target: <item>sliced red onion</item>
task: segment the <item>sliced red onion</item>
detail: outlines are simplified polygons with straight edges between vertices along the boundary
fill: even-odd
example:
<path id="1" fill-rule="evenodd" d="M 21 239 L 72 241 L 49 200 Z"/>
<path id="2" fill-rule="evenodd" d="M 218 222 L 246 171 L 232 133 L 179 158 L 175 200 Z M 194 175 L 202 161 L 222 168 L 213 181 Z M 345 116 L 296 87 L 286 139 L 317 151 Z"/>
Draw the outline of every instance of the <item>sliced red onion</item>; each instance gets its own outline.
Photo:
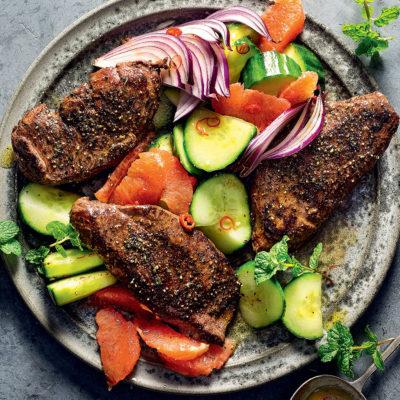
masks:
<path id="1" fill-rule="evenodd" d="M 193 83 L 191 56 L 186 47 L 180 39 L 173 36 L 162 33 L 149 33 L 131 39 L 127 42 L 96 59 L 93 64 L 101 68 L 114 66 L 118 63 L 129 61 L 135 61 L 158 62 L 166 58 L 170 61 L 175 57 L 179 57 L 182 62 L 178 69 L 168 75 L 174 75 L 179 74 L 181 83 Z M 143 58 L 145 53 L 148 58 Z M 149 56 L 151 53 L 153 56 Z"/>
<path id="2" fill-rule="evenodd" d="M 181 30 L 183 35 L 195 35 L 209 42 L 216 42 L 220 41 L 219 35 L 210 27 L 206 25 L 194 24 L 189 24 L 191 25 L 181 26 L 177 27 Z"/>
<path id="3" fill-rule="evenodd" d="M 194 35 L 182 35 L 181 39 L 191 53 L 193 62 L 197 58 L 198 66 L 198 76 L 196 76 L 196 71 L 195 64 L 193 64 L 195 82 L 192 87 L 192 91 L 186 90 L 190 93 L 203 100 L 207 97 L 211 97 L 215 98 L 214 87 L 217 71 L 217 66 L 212 48 L 208 42 Z M 196 79 L 197 77 L 203 87 L 202 96 L 196 95 L 194 90 L 196 85 Z"/>
<path id="4" fill-rule="evenodd" d="M 203 61 L 203 56 L 196 42 L 188 38 L 185 42 L 185 44 L 190 52 L 192 53 L 193 73 L 194 81 L 193 85 L 185 85 L 184 90 L 189 94 L 196 97 L 201 100 L 205 100 L 208 90 L 209 80 L 206 65 Z M 183 37 L 182 40 L 186 40 Z"/>
<path id="5" fill-rule="evenodd" d="M 291 141 L 285 148 L 275 151 L 272 155 L 267 156 L 263 154 L 262 160 L 267 159 L 273 159 L 282 158 L 297 153 L 310 143 L 319 133 L 322 129 L 324 122 L 325 109 L 323 100 L 321 94 L 317 98 L 314 110 L 310 118 L 305 126 Z"/>
<path id="6" fill-rule="evenodd" d="M 229 71 L 226 56 L 221 41 L 229 48 L 230 40 L 229 30 L 224 23 L 229 21 L 240 22 L 245 24 L 264 36 L 270 37 L 262 19 L 254 12 L 244 7 L 238 6 L 226 10 L 218 11 L 205 19 L 188 22 L 177 27 L 177 35 L 165 33 L 169 30 L 165 29 L 156 32 L 148 33 L 132 38 L 126 43 L 114 49 L 95 60 L 94 65 L 102 68 L 116 65 L 121 62 L 140 61 L 156 63 L 166 59 L 170 66 L 179 66 L 161 72 L 163 83 L 174 87 L 183 88 L 191 96 L 203 100 L 207 97 L 215 98 L 217 94 L 226 97 L 230 97 L 229 82 Z M 179 59 L 179 63 L 170 63 Z"/>
<path id="7" fill-rule="evenodd" d="M 246 160 L 253 156 L 254 152 L 262 146 L 267 140 L 267 147 L 275 137 L 293 118 L 297 116 L 304 107 L 304 104 L 300 104 L 285 111 L 280 115 L 266 128 L 261 132 L 253 139 L 249 143 L 246 148 L 243 154 L 243 159 Z"/>
<path id="8" fill-rule="evenodd" d="M 186 92 L 182 92 L 179 101 L 174 118 L 173 122 L 175 122 L 189 114 L 199 105 L 201 101 L 197 98 L 191 95 Z"/>
<path id="9" fill-rule="evenodd" d="M 265 24 L 259 15 L 253 11 L 245 7 L 241 6 L 235 6 L 225 10 L 221 10 L 217 11 L 206 18 L 206 19 L 213 19 L 218 20 L 224 22 L 237 22 L 242 23 L 246 25 L 254 30 L 261 35 L 268 38 L 269 40 L 273 41 L 269 33 Z"/>
<path id="10" fill-rule="evenodd" d="M 211 19 L 204 19 L 202 20 L 197 20 L 186 23 L 178 26 L 184 34 L 195 34 L 205 40 L 209 42 L 217 42 L 222 40 L 226 47 L 230 48 L 230 34 L 229 30 L 226 25 L 222 21 Z M 197 30 L 197 32 L 193 31 L 199 27 L 207 29 L 207 36 L 203 35 L 201 31 Z M 213 40 L 207 38 L 211 36 L 209 33 L 208 29 L 213 30 L 214 34 L 212 34 Z"/>
<path id="11" fill-rule="evenodd" d="M 170 69 L 166 70 L 162 70 L 161 73 L 161 79 L 163 83 L 164 84 L 169 86 L 183 89 L 186 85 L 182 83 L 180 76 L 179 71 L 175 70 L 171 70 Z"/>
<path id="12" fill-rule="evenodd" d="M 215 93 L 225 97 L 230 97 L 229 78 L 229 71 L 228 64 L 224 50 L 217 44 L 210 44 L 211 47 L 215 55 L 217 64 L 217 71 L 215 81 Z"/>
<path id="13" fill-rule="evenodd" d="M 289 156 L 296 153 L 301 150 L 311 142 L 319 133 L 323 127 L 325 111 L 323 97 L 321 93 L 317 97 L 315 106 L 312 115 L 308 118 L 309 112 L 311 105 L 312 99 L 300 105 L 291 108 L 283 113 L 276 119 L 254 139 L 249 143 L 242 157 L 242 163 L 245 167 L 241 173 L 241 177 L 245 177 L 255 170 L 260 163 L 267 159 L 274 159 Z M 266 151 L 268 147 L 276 136 L 301 110 L 302 112 L 300 118 L 284 140 L 272 149 Z"/>
<path id="14" fill-rule="evenodd" d="M 273 154 L 278 153 L 283 149 L 287 148 L 290 144 L 296 137 L 298 134 L 304 127 L 308 119 L 312 98 L 310 98 L 307 102 L 298 120 L 288 135 L 277 145 L 273 148 L 267 151 L 263 155 L 263 157 L 267 156 L 271 156 L 271 159 Z"/>
<path id="15" fill-rule="evenodd" d="M 141 61 L 155 64 L 169 57 L 165 50 L 159 47 L 155 47 L 151 45 L 147 45 L 143 48 L 139 46 L 134 49 L 122 53 L 112 58 L 97 60 L 95 61 L 95 65 L 102 68 L 107 67 L 114 66 L 119 63 L 126 62 L 132 62 Z M 161 75 L 163 83 L 175 87 L 183 88 L 184 86 L 180 77 L 180 74 L 178 70 L 172 70 L 162 70 Z"/>

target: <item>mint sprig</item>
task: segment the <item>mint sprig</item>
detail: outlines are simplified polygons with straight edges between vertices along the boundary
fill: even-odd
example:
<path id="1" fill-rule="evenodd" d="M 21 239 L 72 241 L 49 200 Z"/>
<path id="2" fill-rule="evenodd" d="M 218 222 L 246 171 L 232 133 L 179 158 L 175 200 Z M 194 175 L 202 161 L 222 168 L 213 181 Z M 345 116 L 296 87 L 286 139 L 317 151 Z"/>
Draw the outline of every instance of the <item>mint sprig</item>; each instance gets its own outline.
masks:
<path id="1" fill-rule="evenodd" d="M 372 332 L 368 326 L 366 326 L 365 331 L 368 340 L 364 342 L 359 346 L 355 346 L 353 338 L 350 332 L 349 328 L 337 321 L 334 326 L 328 331 L 327 339 L 327 343 L 322 345 L 319 349 L 318 354 L 322 362 L 330 362 L 336 359 L 339 370 L 344 374 L 352 378 L 354 378 L 353 366 L 355 361 L 362 356 L 363 351 L 367 355 L 371 355 L 375 364 L 378 369 L 384 370 L 384 364 L 382 354 L 380 351 L 380 345 L 389 341 L 394 340 L 394 337 L 383 341 L 379 341 L 378 336 Z"/>
<path id="2" fill-rule="evenodd" d="M 316 246 L 310 259 L 308 267 L 303 265 L 294 257 L 289 255 L 287 243 L 289 239 L 289 237 L 285 235 L 280 242 L 278 242 L 271 248 L 269 252 L 263 251 L 256 254 L 255 261 L 256 264 L 255 269 L 255 279 L 257 285 L 264 281 L 270 279 L 279 271 L 285 271 L 290 268 L 292 268 L 292 277 L 295 278 L 306 272 L 315 272 L 318 266 L 318 259 L 322 249 L 322 244 L 320 243 Z"/>
<path id="3" fill-rule="evenodd" d="M 25 258 L 30 263 L 40 265 L 53 248 L 60 253 L 63 257 L 67 257 L 67 254 L 62 243 L 69 241 L 72 246 L 83 250 L 82 243 L 79 237 L 79 234 L 71 224 L 65 224 L 58 221 L 53 221 L 46 225 L 47 232 L 57 241 L 47 246 L 40 246 L 39 248 L 30 250 L 26 253 Z M 19 256 L 22 254 L 22 247 L 20 243 L 16 238 L 20 231 L 18 225 L 12 221 L 9 220 L 0 222 L 0 250 L 6 254 L 13 254 Z"/>
<path id="4" fill-rule="evenodd" d="M 373 27 L 382 27 L 387 25 L 398 18 L 400 13 L 400 8 L 396 6 L 381 9 L 381 14 L 375 18 L 373 16 L 374 12 L 374 8 L 366 3 L 372 3 L 374 0 L 354 0 L 357 4 L 362 5 L 361 13 L 366 22 L 355 24 L 345 24 L 342 28 L 343 33 L 356 42 L 360 42 L 360 43 L 354 52 L 359 56 L 364 55 L 371 58 L 371 63 L 377 63 L 380 59 L 379 52 L 387 49 L 389 45 L 389 41 L 394 39 L 394 36 L 388 37 L 381 36 L 381 34 Z"/>
<path id="5" fill-rule="evenodd" d="M 67 254 L 63 245 L 65 242 L 69 241 L 72 246 L 83 250 L 82 243 L 79 237 L 79 234 L 71 224 L 65 224 L 58 221 L 52 221 L 46 225 L 46 230 L 56 241 L 48 246 L 41 246 L 37 249 L 33 249 L 29 250 L 25 256 L 25 259 L 31 263 L 41 265 L 48 254 L 53 247 L 58 252 L 64 257 L 67 257 Z"/>
<path id="6" fill-rule="evenodd" d="M 46 229 L 51 236 L 53 236 L 56 241 L 55 243 L 49 245 L 50 248 L 53 247 L 65 257 L 67 257 L 64 247 L 61 245 L 65 242 L 69 241 L 73 247 L 76 247 L 83 251 L 81 239 L 80 241 L 79 234 L 71 224 L 64 224 L 58 221 L 53 221 L 46 225 Z"/>

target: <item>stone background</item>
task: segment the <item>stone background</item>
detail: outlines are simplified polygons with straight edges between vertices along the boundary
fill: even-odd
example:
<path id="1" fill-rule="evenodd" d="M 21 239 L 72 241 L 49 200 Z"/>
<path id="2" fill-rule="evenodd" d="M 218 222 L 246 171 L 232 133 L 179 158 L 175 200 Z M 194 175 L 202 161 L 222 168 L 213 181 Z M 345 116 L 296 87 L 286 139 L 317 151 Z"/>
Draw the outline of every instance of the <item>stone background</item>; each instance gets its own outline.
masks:
<path id="1" fill-rule="evenodd" d="M 152 392 L 124 384 L 119 385 L 108 393 L 103 374 L 83 363 L 52 338 L 39 324 L 20 298 L 4 268 L 0 265 L 0 400 L 27 399 L 142 399 L 157 400 L 170 399 L 176 396 Z M 103 3 L 103 0 L 18 0 L 12 1 L 0 0 L 0 115 L 4 114 L 7 105 L 21 77 L 43 48 L 66 27 L 89 10 Z M 381 338 L 400 334 L 400 244 L 392 266 L 379 293 L 365 314 L 352 330 L 357 342 L 364 340 L 363 329 L 367 323 Z M 214 399 L 236 400 L 245 397 L 249 400 L 287 400 L 302 381 L 320 373 L 336 373 L 335 367 L 324 365 L 316 361 L 305 368 L 278 380 L 244 392 L 208 397 Z M 388 50 L 383 53 L 383 65 L 370 71 L 395 108 L 400 111 L 400 22 L 398 21 L 386 29 L 387 36 L 396 35 Z M 354 44 L 341 33 L 341 24 L 360 21 L 359 7 L 351 0 L 303 0 L 305 10 L 329 27 L 354 49 Z M 387 362 L 385 373 L 377 372 L 365 387 L 365 396 L 371 400 L 400 400 L 400 352 Z M 399 0 L 377 0 L 374 5 L 376 9 L 400 4 Z M 369 364 L 364 358 L 357 362 L 357 375 L 363 372 Z"/>

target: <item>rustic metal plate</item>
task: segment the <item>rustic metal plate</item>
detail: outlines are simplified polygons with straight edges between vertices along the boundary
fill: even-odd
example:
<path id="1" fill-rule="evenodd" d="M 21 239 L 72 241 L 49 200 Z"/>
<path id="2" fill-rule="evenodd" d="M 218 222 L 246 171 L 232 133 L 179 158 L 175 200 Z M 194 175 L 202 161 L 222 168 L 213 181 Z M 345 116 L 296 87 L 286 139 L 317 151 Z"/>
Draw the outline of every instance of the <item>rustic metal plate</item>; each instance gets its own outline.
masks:
<path id="1" fill-rule="evenodd" d="M 312 248 L 320 240 L 324 246 L 322 261 L 323 266 L 341 265 L 331 273 L 336 285 L 324 290 L 324 315 L 327 320 L 338 310 L 348 325 L 352 325 L 371 302 L 384 279 L 394 253 L 400 226 L 398 201 L 400 197 L 399 180 L 399 140 L 396 136 L 373 172 L 365 177 L 343 206 L 333 215 L 323 229 L 298 255 L 309 255 Z M 119 39 L 127 34 L 133 35 L 205 16 L 211 10 L 232 5 L 230 0 L 177 0 L 141 1 L 122 0 L 108 2 L 79 19 L 49 44 L 26 73 L 10 102 L 0 128 L 0 150 L 9 146 L 11 130 L 27 109 L 44 100 L 52 108 L 71 90 L 87 79 L 93 69 L 91 61 L 117 44 Z M 250 329 L 238 316 L 228 335 L 240 339 L 240 345 L 225 367 L 208 377 L 190 379 L 171 372 L 156 364 L 141 359 L 128 381 L 143 387 L 177 393 L 205 394 L 239 390 L 270 381 L 301 367 L 316 357 L 316 343 L 293 338 L 280 324 L 261 330 Z M 94 335 L 96 330 L 92 313 L 78 304 L 62 308 L 55 307 L 46 293 L 44 281 L 20 259 L 8 255 L 5 259 L 7 268 L 19 292 L 36 317 L 56 339 L 83 360 L 97 368 L 102 368 Z M 322 25 L 308 17 L 300 40 L 317 53 L 325 65 L 331 99 L 347 98 L 377 90 L 376 84 L 355 56 Z M 1 185 L 4 189 L 0 195 L 0 218 L 17 220 L 16 203 L 17 192 L 16 179 L 17 172 L 15 167 L 0 170 Z M 265 1 L 245 1 L 240 3 L 262 13 L 265 7 Z M 25 239 L 30 240 L 28 231 L 24 229 Z"/>

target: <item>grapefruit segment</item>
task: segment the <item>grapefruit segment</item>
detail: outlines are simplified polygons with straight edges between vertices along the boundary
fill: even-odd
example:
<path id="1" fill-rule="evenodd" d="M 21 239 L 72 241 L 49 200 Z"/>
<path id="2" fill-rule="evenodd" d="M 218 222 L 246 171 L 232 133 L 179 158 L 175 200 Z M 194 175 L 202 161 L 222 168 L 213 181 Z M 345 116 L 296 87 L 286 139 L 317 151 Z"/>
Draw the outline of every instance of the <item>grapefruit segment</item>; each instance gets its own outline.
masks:
<path id="1" fill-rule="evenodd" d="M 305 16 L 301 0 L 276 0 L 274 4 L 268 7 L 264 14 L 261 16 L 271 36 L 277 42 L 275 43 L 264 37 L 261 38 L 258 44 L 261 51 L 275 50 L 281 52 L 285 49 L 287 45 L 291 42 L 302 32 L 305 20 Z"/>
<path id="2" fill-rule="evenodd" d="M 93 306 L 100 307 L 115 307 L 124 311 L 131 312 L 138 316 L 147 317 L 152 317 L 153 314 L 149 308 L 139 302 L 130 291 L 126 288 L 120 285 L 114 285 L 99 291 L 95 293 L 88 298 L 88 303 Z"/>
<path id="3" fill-rule="evenodd" d="M 127 174 L 122 180 L 120 184 L 115 188 L 114 192 L 110 198 L 110 202 L 117 204 L 141 204 L 157 204 L 161 196 L 163 189 L 163 182 L 165 178 L 164 171 L 162 167 L 162 157 L 158 154 L 154 152 L 146 152 L 140 154 L 138 159 L 133 162 L 129 169 Z"/>
<path id="4" fill-rule="evenodd" d="M 126 175 L 131 164 L 138 158 L 140 153 L 146 151 L 146 150 L 154 137 L 154 132 L 148 134 L 144 140 L 140 141 L 140 143 L 129 152 L 116 168 L 110 176 L 102 188 L 95 193 L 95 197 L 102 202 L 108 202 L 115 189 Z"/>
<path id="5" fill-rule="evenodd" d="M 214 369 L 221 369 L 232 353 L 236 345 L 234 340 L 227 338 L 223 347 L 213 344 L 211 344 L 207 352 L 192 360 L 186 361 L 180 361 L 164 355 L 160 353 L 160 357 L 163 359 L 165 367 L 181 374 L 191 377 L 196 377 L 200 375 L 204 375 L 208 376 Z"/>
<path id="6" fill-rule="evenodd" d="M 212 105 L 215 111 L 221 114 L 236 117 L 242 119 L 255 125 L 256 125 L 260 132 L 264 129 L 284 111 L 290 108 L 290 104 L 287 100 L 273 96 L 251 89 L 244 89 L 243 85 L 239 83 L 231 84 L 230 86 L 231 97 L 227 98 L 219 95 L 217 99 L 212 99 Z"/>
<path id="7" fill-rule="evenodd" d="M 318 82 L 318 74 L 312 71 L 303 72 L 297 80 L 292 82 L 283 88 L 279 94 L 279 97 L 288 100 L 292 106 L 301 103 L 305 101 L 314 95 L 314 91 L 316 90 Z"/>
<path id="8" fill-rule="evenodd" d="M 140 336 L 145 343 L 150 347 L 154 348 L 162 355 L 178 360 L 191 360 L 203 354 L 209 350 L 210 345 L 190 338 L 177 332 L 167 325 L 158 321 L 135 318 L 133 322 L 137 328 Z"/>
<path id="9" fill-rule="evenodd" d="M 193 195 L 193 181 L 181 164 L 177 158 L 172 156 L 167 173 L 164 189 L 159 202 L 164 202 L 170 211 L 178 215 L 188 212 Z"/>
<path id="10" fill-rule="evenodd" d="M 122 380 L 132 371 L 135 366 L 140 354 L 140 349 L 139 338 L 134 324 L 125 320 L 121 314 L 111 308 L 106 308 L 97 312 L 96 317 L 96 322 L 99 328 L 97 334 L 97 340 L 100 347 L 100 351 L 103 367 L 106 377 L 107 384 L 114 387 L 118 382 Z"/>
<path id="11" fill-rule="evenodd" d="M 111 203 L 123 205 L 136 204 L 146 204 L 161 205 L 166 207 L 172 212 L 179 215 L 188 212 L 193 195 L 193 190 L 196 180 L 190 177 L 177 158 L 168 152 L 157 148 L 152 148 L 150 151 L 139 154 L 139 158 L 131 162 L 126 174 L 115 187 L 109 195 L 110 191 L 106 187 L 104 191 L 108 196 L 104 196 L 100 193 L 101 198 Z M 119 176 L 121 171 L 125 170 L 126 163 L 115 176 Z M 113 182 L 117 182 L 115 177 Z"/>

